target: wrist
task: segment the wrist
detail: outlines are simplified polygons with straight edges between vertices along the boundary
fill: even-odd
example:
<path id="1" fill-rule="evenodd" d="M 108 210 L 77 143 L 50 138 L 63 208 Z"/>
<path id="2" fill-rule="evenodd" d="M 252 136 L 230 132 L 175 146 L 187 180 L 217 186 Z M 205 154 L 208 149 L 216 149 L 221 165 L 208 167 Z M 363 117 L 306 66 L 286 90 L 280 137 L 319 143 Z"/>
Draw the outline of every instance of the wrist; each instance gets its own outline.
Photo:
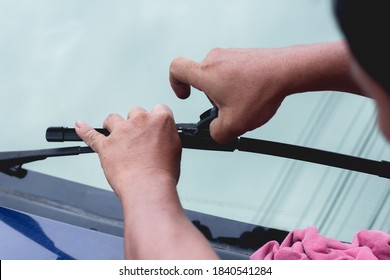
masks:
<path id="1" fill-rule="evenodd" d="M 111 185 L 114 191 L 122 203 L 132 204 L 133 201 L 152 200 L 168 199 L 168 198 L 176 195 L 176 185 L 178 179 L 169 172 L 163 169 L 147 168 L 146 169 L 134 170 L 130 172 L 123 173 L 121 177 L 116 178 L 115 182 Z"/>

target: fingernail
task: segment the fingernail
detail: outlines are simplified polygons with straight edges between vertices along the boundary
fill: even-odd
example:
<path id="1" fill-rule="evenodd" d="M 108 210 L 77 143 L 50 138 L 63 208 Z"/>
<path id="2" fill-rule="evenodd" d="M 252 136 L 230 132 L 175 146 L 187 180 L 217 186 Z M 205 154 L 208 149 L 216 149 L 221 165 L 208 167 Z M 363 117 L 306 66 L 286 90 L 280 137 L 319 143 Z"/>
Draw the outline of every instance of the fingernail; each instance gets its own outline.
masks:
<path id="1" fill-rule="evenodd" d="M 85 126 L 85 123 L 83 121 L 79 120 L 77 120 L 76 123 L 76 127 L 81 128 Z"/>

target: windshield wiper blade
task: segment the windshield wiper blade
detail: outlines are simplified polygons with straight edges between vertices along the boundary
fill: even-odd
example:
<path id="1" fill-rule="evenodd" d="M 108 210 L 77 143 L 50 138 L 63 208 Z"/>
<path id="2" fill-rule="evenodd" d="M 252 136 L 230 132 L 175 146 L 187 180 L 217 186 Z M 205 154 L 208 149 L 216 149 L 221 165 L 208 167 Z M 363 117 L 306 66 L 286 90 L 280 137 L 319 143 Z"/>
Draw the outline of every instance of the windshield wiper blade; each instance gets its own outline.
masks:
<path id="1" fill-rule="evenodd" d="M 390 178 L 390 162 L 384 161 L 378 161 L 332 152 L 306 147 L 264 140 L 241 137 L 237 137 L 230 142 L 226 144 L 221 145 L 215 142 L 210 136 L 209 125 L 212 120 L 218 116 L 218 108 L 212 108 L 201 115 L 199 123 L 182 123 L 176 124 L 183 148 L 223 151 L 228 151 L 232 152 L 236 150 L 240 151 L 263 154 L 298 160 L 355 171 L 378 176 L 386 178 Z M 56 127 L 49 127 L 46 132 L 46 139 L 50 142 L 81 141 L 74 128 Z M 109 133 L 106 129 L 99 128 L 97 130 L 107 136 Z"/>
<path id="2" fill-rule="evenodd" d="M 218 108 L 213 108 L 200 115 L 200 121 L 196 123 L 183 123 L 175 124 L 180 137 L 183 148 L 207 150 L 226 151 L 232 152 L 236 150 L 240 151 L 263 154 L 298 160 L 314 163 L 375 175 L 386 178 L 390 178 L 390 162 L 384 161 L 378 161 L 356 157 L 348 155 L 295 145 L 264 140 L 241 137 L 237 137 L 227 144 L 220 145 L 213 140 L 210 135 L 209 126 L 210 122 L 218 116 Z M 22 164 L 51 157 L 74 155 L 94 152 L 90 147 L 74 147 L 12 152 L 4 152 L 0 153 L 0 172 L 15 176 L 21 177 L 25 176 L 26 171 L 21 168 Z M 74 128 L 56 127 L 49 127 L 46 132 L 46 140 L 50 142 L 81 141 Z M 107 136 L 110 134 L 106 129 L 100 128 L 97 131 Z"/>
<path id="3" fill-rule="evenodd" d="M 68 156 L 77 155 L 85 153 L 91 153 L 94 151 L 89 147 L 73 146 L 75 147 L 54 148 L 50 149 L 30 150 L 18 151 L 0 152 L 0 172 L 4 173 L 8 175 L 17 177 L 22 178 L 26 176 L 27 172 L 26 170 L 22 168 L 23 164 L 45 159 L 49 157 L 53 157 Z"/>
<path id="4" fill-rule="evenodd" d="M 282 143 L 264 140 L 247 138 L 245 137 L 240 137 L 238 147 L 237 145 L 237 150 L 247 152 L 257 153 L 304 161 L 354 171 L 379 176 L 385 178 L 390 178 L 390 162 L 384 161 L 377 161 L 353 156 L 317 149 Z"/>
<path id="5" fill-rule="evenodd" d="M 352 156 L 323 150 L 271 141 L 243 137 L 239 137 L 228 143 L 223 145 L 217 144 L 210 136 L 204 135 L 194 135 L 183 133 L 180 129 L 185 124 L 178 124 L 178 128 L 183 148 L 222 151 L 228 151 L 232 152 L 236 150 L 241 151 L 268 155 L 304 161 L 364 173 L 378 176 L 386 178 L 390 178 L 390 162 L 384 161 L 378 161 Z M 48 141 L 54 142 L 75 141 L 82 141 L 75 132 L 73 128 L 55 127 L 51 127 L 47 129 Z M 107 136 L 108 132 L 103 129 L 98 129 L 104 131 Z M 60 138 L 54 138 L 55 133 Z"/>

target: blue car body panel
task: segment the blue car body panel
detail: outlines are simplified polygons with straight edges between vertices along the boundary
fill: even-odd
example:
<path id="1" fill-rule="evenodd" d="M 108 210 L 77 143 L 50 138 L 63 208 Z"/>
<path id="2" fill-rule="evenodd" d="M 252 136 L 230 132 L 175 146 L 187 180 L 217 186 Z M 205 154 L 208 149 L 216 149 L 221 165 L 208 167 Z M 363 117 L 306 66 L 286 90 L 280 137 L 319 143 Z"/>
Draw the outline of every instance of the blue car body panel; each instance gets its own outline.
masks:
<path id="1" fill-rule="evenodd" d="M 35 259 L 41 260 L 44 259 L 52 260 L 59 259 L 65 260 L 80 259 L 123 259 L 123 239 L 120 237 L 95 231 L 37 216 L 6 208 L 0 206 L 0 259 L 22 260 Z"/>
<path id="2" fill-rule="evenodd" d="M 113 192 L 34 172 L 28 170 L 28 175 L 22 179 L 8 176 L 0 173 L 0 259 L 33 259 L 37 260 L 48 259 L 86 259 L 90 260 L 107 259 L 123 259 L 124 255 L 123 240 L 123 218 L 121 206 L 117 198 Z M 223 259 L 248 259 L 253 252 L 269 240 L 283 241 L 288 232 L 263 227 L 192 211 L 186 211 L 187 216 L 209 241 L 219 256 Z"/>

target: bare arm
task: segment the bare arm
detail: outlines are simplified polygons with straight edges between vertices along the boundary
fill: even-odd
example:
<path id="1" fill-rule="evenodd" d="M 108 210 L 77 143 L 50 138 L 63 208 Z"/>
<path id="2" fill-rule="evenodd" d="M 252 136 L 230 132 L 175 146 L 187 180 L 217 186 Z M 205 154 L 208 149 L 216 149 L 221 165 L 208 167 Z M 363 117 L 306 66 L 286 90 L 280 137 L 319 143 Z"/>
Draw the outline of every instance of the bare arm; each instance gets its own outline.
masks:
<path id="1" fill-rule="evenodd" d="M 192 86 L 204 92 L 215 106 L 219 107 L 219 117 L 212 122 L 210 128 L 212 137 L 218 142 L 223 143 L 236 136 L 263 125 L 274 115 L 284 99 L 289 95 L 301 92 L 326 90 L 345 91 L 361 94 L 360 90 L 351 77 L 349 71 L 350 58 L 348 50 L 343 41 L 311 45 L 301 45 L 284 48 L 266 49 L 215 49 L 210 52 L 203 61 L 198 63 L 183 57 L 175 59 L 170 66 L 170 81 L 173 89 L 178 97 L 184 99 L 190 96 L 190 87 Z"/>
<path id="2" fill-rule="evenodd" d="M 362 91 L 354 80 L 351 75 L 351 59 L 348 48 L 343 41 L 332 42 L 312 45 L 306 45 L 294 46 L 286 49 L 288 53 L 287 65 L 288 71 L 286 78 L 286 94 L 292 94 L 302 92 L 327 90 L 348 92 L 363 95 Z"/>
<path id="3" fill-rule="evenodd" d="M 98 153 L 106 178 L 118 197 L 122 205 L 124 214 L 124 225 L 125 257 L 131 259 L 213 259 L 217 257 L 209 243 L 187 218 L 180 203 L 176 189 L 180 171 L 181 146 L 171 111 L 166 107 L 161 105 L 155 107 L 151 113 L 139 108 L 133 110 L 129 113 L 127 121 L 117 114 L 112 114 L 105 119 L 104 126 L 111 132 L 107 138 L 83 122 L 76 122 L 76 130 L 78 134 L 92 149 Z"/>

